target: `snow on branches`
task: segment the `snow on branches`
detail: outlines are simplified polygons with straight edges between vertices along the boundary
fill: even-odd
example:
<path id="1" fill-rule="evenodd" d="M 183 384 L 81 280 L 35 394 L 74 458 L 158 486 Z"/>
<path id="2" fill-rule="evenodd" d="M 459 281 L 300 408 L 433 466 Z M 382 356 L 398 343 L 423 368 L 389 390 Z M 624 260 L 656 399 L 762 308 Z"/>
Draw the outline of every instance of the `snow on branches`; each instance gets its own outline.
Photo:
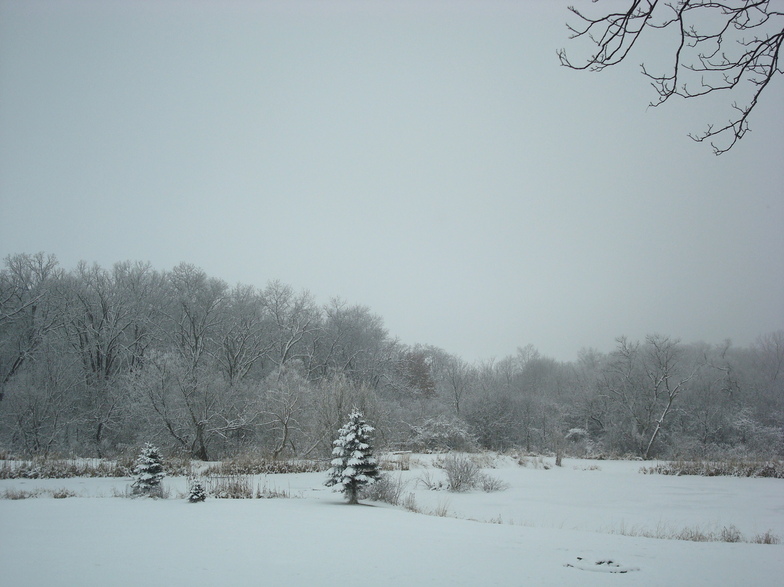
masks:
<path id="1" fill-rule="evenodd" d="M 334 447 L 332 452 L 333 458 L 331 462 L 332 467 L 325 485 L 335 487 L 335 491 L 342 492 L 350 504 L 357 504 L 360 488 L 373 483 L 379 478 L 380 474 L 377 462 L 373 454 L 370 434 L 375 430 L 363 420 L 363 415 L 355 408 L 351 413 L 348 421 L 338 432 L 338 437 L 333 443 Z"/>
<path id="2" fill-rule="evenodd" d="M 163 467 L 163 460 L 158 448 L 147 442 L 137 458 L 134 468 L 136 478 L 132 485 L 132 495 L 138 496 L 161 497 L 163 494 L 161 482 L 165 475 Z"/>

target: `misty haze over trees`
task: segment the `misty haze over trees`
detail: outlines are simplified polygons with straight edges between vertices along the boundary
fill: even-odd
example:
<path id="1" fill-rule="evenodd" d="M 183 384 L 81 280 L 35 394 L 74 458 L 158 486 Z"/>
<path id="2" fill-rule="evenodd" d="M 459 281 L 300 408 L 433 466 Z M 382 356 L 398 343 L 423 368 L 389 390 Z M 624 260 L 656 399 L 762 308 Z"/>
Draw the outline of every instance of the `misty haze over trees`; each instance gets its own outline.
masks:
<path id="1" fill-rule="evenodd" d="M 376 427 L 376 448 L 425 450 L 510 449 L 583 455 L 631 455 L 647 458 L 784 455 L 784 331 L 766 333 L 746 349 L 729 344 L 682 343 L 664 334 L 651 334 L 639 342 L 620 337 L 612 353 L 584 350 L 573 362 L 559 362 L 542 355 L 530 345 L 505 358 L 473 365 L 435 346 L 405 344 L 389 335 L 381 318 L 366 307 L 335 299 L 321 306 L 310 294 L 273 280 L 263 289 L 243 285 L 231 286 L 186 263 L 164 272 L 143 263 L 121 262 L 110 269 L 82 264 L 72 271 L 60 268 L 54 256 L 40 254 L 7 256 L 0 275 L 0 447 L 25 455 L 111 456 L 126 453 L 147 442 L 200 459 L 216 459 L 254 451 L 276 458 L 329 456 L 334 435 L 354 406 Z"/>

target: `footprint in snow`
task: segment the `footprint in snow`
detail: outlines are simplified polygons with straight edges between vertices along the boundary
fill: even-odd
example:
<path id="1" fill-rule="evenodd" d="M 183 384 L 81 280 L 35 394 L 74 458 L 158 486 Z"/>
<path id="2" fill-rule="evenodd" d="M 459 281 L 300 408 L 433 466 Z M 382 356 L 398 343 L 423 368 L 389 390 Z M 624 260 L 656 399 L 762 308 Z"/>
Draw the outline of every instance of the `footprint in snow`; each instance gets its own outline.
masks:
<path id="1" fill-rule="evenodd" d="M 586 571 L 609 573 L 625 573 L 633 571 L 639 571 L 639 567 L 634 567 L 624 566 L 617 562 L 611 559 L 600 559 L 594 562 L 583 559 L 583 557 L 577 557 L 577 562 L 573 563 L 566 563 L 564 566 Z"/>

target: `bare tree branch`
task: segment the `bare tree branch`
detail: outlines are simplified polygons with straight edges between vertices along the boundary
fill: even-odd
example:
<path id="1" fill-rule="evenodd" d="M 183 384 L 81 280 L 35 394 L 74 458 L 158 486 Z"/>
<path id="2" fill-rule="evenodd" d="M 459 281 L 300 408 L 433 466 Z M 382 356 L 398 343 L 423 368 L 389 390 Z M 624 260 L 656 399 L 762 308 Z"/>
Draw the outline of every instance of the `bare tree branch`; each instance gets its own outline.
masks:
<path id="1" fill-rule="evenodd" d="M 664 72 L 656 73 L 641 65 L 642 73 L 649 78 L 658 96 L 650 105 L 659 106 L 674 96 L 688 99 L 701 97 L 717 91 L 730 91 L 745 97 L 732 103 L 735 113 L 726 123 L 709 125 L 705 131 L 687 135 L 698 143 L 708 141 L 717 155 L 728 152 L 749 130 L 748 120 L 774 75 L 784 73 L 779 59 L 784 41 L 784 2 L 780 0 L 675 0 L 668 2 L 657 0 L 629 0 L 627 10 L 592 17 L 573 7 L 568 8 L 582 22 L 578 25 L 567 24 L 572 39 L 587 38 L 598 50 L 580 64 L 575 64 L 567 56 L 565 49 L 557 51 L 561 65 L 577 70 L 600 71 L 625 60 L 644 33 L 659 34 L 661 44 L 671 56 L 670 64 Z"/>

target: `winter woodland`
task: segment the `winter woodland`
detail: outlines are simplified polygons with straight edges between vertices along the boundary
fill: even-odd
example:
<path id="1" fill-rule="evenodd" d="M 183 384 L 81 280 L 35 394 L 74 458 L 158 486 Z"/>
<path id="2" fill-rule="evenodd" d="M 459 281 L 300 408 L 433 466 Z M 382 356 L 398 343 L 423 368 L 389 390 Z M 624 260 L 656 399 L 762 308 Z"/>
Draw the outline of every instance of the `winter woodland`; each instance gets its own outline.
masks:
<path id="1" fill-rule="evenodd" d="M 0 273 L 0 446 L 10 455 L 107 457 L 135 454 L 145 442 L 155 443 L 164 453 L 214 460 L 251 452 L 271 458 L 330 458 L 336 433 L 355 406 L 375 428 L 376 448 L 422 451 L 491 449 L 501 451 L 513 448 L 546 454 L 656 458 L 781 457 L 784 453 L 784 331 L 763 333 L 753 345 L 739 348 L 727 342 L 682 342 L 664 334 L 651 334 L 640 341 L 619 337 L 609 354 L 585 348 L 572 362 L 560 362 L 542 355 L 530 344 L 505 358 L 474 364 L 428 344 L 407 344 L 389 335 L 381 317 L 368 308 L 334 299 L 322 305 L 309 294 L 273 280 L 262 289 L 247 285 L 231 286 L 187 263 L 162 271 L 143 263 L 121 262 L 110 269 L 82 264 L 69 271 L 59 266 L 54 256 L 20 254 L 7 257 Z"/>

